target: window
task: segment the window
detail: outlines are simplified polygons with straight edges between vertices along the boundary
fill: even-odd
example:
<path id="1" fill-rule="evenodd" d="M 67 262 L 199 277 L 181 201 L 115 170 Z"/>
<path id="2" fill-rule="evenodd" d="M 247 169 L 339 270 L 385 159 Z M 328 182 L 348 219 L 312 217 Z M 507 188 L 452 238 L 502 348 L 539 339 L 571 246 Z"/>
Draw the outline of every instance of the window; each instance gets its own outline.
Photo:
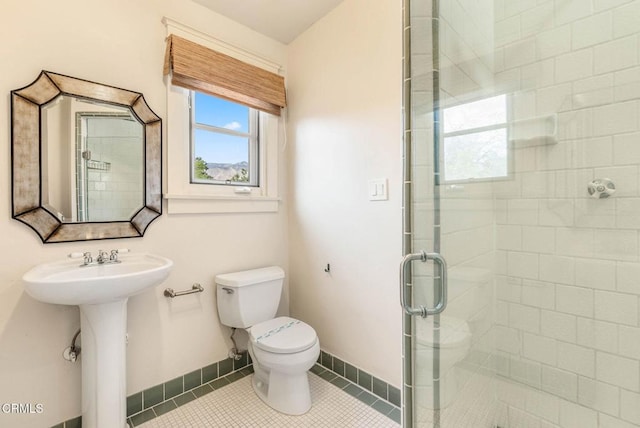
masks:
<path id="1" fill-rule="evenodd" d="M 443 173 L 445 182 L 506 178 L 509 174 L 508 157 L 507 101 L 506 94 L 494 97 L 443 109 L 443 138 L 444 152 Z"/>
<path id="2" fill-rule="evenodd" d="M 251 186 L 255 187 L 259 186 L 259 160 L 258 113 L 255 109 L 210 95 L 191 90 L 191 182 L 201 184 Z"/>
<path id="3" fill-rule="evenodd" d="M 280 116 L 286 104 L 283 69 L 281 65 L 164 17 L 168 35 L 163 73 L 167 76 L 167 184 L 166 189 L 167 211 L 171 214 L 191 214 L 270 213 L 277 212 L 281 204 L 279 194 L 280 183 L 279 174 L 280 143 L 283 133 Z"/>

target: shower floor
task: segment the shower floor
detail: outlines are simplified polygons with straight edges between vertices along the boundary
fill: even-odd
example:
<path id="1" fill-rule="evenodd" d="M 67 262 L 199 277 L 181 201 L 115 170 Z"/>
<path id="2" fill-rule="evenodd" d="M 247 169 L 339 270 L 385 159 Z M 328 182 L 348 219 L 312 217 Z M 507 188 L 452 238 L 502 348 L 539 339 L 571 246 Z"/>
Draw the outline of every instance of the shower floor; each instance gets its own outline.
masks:
<path id="1" fill-rule="evenodd" d="M 261 428 L 276 427 L 321 427 L 334 428 L 338 427 L 395 428 L 399 426 L 396 422 L 360 401 L 338 387 L 322 379 L 311 372 L 309 378 L 313 406 L 309 412 L 300 416 L 291 416 L 282 414 L 272 409 L 262 402 L 253 391 L 251 384 L 252 376 L 248 376 L 207 394 L 150 421 L 135 427 L 154 428 L 252 427 Z"/>

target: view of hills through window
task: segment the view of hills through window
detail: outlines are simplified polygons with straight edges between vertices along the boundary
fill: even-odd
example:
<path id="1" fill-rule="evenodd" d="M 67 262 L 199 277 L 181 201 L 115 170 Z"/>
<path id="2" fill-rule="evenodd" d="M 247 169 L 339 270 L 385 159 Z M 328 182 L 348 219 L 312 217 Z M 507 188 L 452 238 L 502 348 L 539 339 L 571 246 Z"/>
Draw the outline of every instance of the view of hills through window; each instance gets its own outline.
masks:
<path id="1" fill-rule="evenodd" d="M 192 169 L 194 182 L 210 182 L 215 184 L 239 182 L 248 183 L 252 181 L 251 172 L 251 131 L 250 108 L 245 106 L 195 91 L 193 99 L 194 116 L 192 149 L 193 163 Z"/>

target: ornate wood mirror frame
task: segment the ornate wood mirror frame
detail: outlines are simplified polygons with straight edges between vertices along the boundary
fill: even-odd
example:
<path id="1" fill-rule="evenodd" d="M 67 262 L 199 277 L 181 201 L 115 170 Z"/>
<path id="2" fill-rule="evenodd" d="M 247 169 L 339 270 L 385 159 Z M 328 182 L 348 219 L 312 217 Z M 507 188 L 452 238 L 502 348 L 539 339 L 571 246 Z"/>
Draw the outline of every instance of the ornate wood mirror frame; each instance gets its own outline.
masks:
<path id="1" fill-rule="evenodd" d="M 162 120 L 150 109 L 141 93 L 130 91 L 46 71 L 42 71 L 36 80 L 26 87 L 11 91 L 12 140 L 12 217 L 32 228 L 45 243 L 138 237 L 142 236 L 151 222 L 162 214 L 161 188 L 162 166 L 161 152 L 162 138 Z M 127 221 L 64 223 L 43 205 L 43 188 L 42 181 L 43 161 L 41 118 L 43 107 L 60 95 L 128 108 L 143 126 L 144 150 L 144 205 Z"/>

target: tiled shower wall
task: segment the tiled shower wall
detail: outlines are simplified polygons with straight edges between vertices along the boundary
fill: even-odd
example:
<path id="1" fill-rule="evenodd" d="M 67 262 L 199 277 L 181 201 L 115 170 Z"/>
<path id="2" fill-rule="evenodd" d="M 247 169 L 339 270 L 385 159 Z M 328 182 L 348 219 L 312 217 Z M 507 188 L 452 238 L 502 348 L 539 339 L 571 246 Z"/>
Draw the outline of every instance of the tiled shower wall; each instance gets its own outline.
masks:
<path id="1" fill-rule="evenodd" d="M 513 157 L 514 179 L 494 184 L 497 262 L 497 344 L 500 355 L 498 369 L 504 382 L 499 389 L 499 397 L 508 407 L 500 426 L 512 427 L 528 426 L 593 427 L 628 427 L 640 425 L 640 337 L 638 310 L 640 290 L 639 236 L 640 88 L 640 0 L 590 0 L 520 1 L 498 0 L 494 1 L 495 22 L 495 93 L 509 93 L 511 120 L 557 117 L 557 138 L 514 142 Z M 607 199 L 591 199 L 587 192 L 587 183 L 596 178 L 610 178 L 616 185 L 616 195 Z"/>
<path id="2" fill-rule="evenodd" d="M 143 162 L 143 144 L 142 127 L 140 123 L 133 119 L 124 119 L 115 117 L 95 117 L 89 119 L 87 142 L 87 148 L 92 152 L 92 160 L 97 161 L 99 165 L 109 164 L 108 170 L 87 168 L 87 208 L 89 221 L 110 221 L 114 219 L 125 220 L 131 218 L 134 213 L 143 206 L 143 173 L 140 166 Z"/>
<path id="3" fill-rule="evenodd" d="M 433 73 L 431 38 L 431 2 L 412 2 L 412 79 L 414 182 L 414 231 L 416 248 L 433 245 L 433 127 L 433 80 L 439 84 L 441 107 L 507 93 L 510 120 L 553 123 L 557 129 L 528 128 L 529 138 L 514 141 L 510 149 L 512 178 L 501 181 L 440 186 L 441 247 L 453 270 L 461 265 L 495 269 L 494 327 L 497 371 L 498 425 L 502 427 L 631 427 L 640 425 L 640 333 L 638 309 L 640 290 L 639 236 L 640 218 L 640 0 L 492 0 L 488 4 L 467 0 L 440 2 L 438 73 Z M 596 178 L 610 178 L 616 185 L 616 194 L 608 199 L 591 199 L 587 193 L 587 183 Z M 478 348 L 491 353 L 491 335 L 487 335 L 486 347 Z M 472 320 L 470 326 L 477 340 L 477 327 Z M 472 419 L 469 427 L 485 426 Z"/>

